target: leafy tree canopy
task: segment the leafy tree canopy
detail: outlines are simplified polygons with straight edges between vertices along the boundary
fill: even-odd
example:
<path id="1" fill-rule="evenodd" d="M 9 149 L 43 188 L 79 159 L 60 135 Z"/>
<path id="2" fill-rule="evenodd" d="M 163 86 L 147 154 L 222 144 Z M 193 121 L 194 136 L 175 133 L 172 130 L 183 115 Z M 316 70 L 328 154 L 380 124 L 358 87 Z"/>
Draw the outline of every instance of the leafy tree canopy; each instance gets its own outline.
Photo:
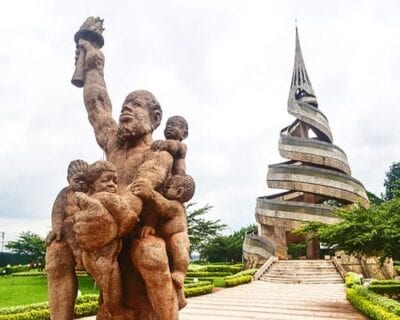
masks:
<path id="1" fill-rule="evenodd" d="M 218 236 L 206 243 L 201 252 L 201 257 L 206 259 L 212 262 L 219 262 L 224 261 L 229 262 L 233 261 L 237 262 L 242 260 L 242 248 L 245 235 L 248 231 L 253 230 L 257 227 L 254 225 L 249 225 L 251 226 L 244 227 L 230 235 L 226 236 Z"/>
<path id="2" fill-rule="evenodd" d="M 196 204 L 191 203 L 186 206 L 187 215 L 188 231 L 191 247 L 191 252 L 196 251 L 201 252 L 205 244 L 216 237 L 220 235 L 222 231 L 227 227 L 219 220 L 210 220 L 204 217 L 205 214 L 209 212 L 213 207 L 208 204 L 200 208 L 192 210 L 191 208 Z"/>
<path id="3" fill-rule="evenodd" d="M 18 236 L 20 237 L 15 241 L 10 241 L 4 246 L 9 249 L 13 252 L 22 255 L 26 255 L 30 257 L 32 261 L 39 262 L 43 262 L 45 254 L 45 244 L 44 239 L 40 237 L 40 236 L 29 231 L 23 232 Z"/>
<path id="4" fill-rule="evenodd" d="M 386 177 L 384 182 L 385 192 L 385 196 L 384 196 L 386 200 L 390 200 L 397 197 L 400 197 L 400 162 L 395 162 L 389 167 L 389 171 L 387 172 L 386 173 Z"/>
<path id="5" fill-rule="evenodd" d="M 356 255 L 379 256 L 383 259 L 389 257 L 399 261 L 400 257 L 400 198 L 393 198 L 395 199 L 372 205 L 368 210 L 358 205 L 353 205 L 349 207 L 338 209 L 334 212 L 343 220 L 339 223 L 330 225 L 317 222 L 309 223 L 302 228 L 297 232 L 304 233 L 311 233 L 317 236 L 319 240 L 329 246 L 339 250 L 343 250 L 350 254 Z"/>

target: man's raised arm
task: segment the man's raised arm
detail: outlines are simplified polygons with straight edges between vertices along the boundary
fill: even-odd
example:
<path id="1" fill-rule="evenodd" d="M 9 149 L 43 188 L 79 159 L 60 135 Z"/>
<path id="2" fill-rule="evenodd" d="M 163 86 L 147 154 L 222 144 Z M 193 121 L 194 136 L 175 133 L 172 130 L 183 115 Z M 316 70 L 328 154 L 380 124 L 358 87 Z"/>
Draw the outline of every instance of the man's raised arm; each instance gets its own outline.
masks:
<path id="1" fill-rule="evenodd" d="M 108 95 L 104 79 L 104 56 L 100 49 L 104 43 L 104 39 L 102 35 L 103 29 L 103 20 L 98 17 L 88 17 L 75 35 L 75 40 L 77 47 L 75 69 L 71 82 L 78 87 L 84 87 L 84 101 L 88 114 L 89 120 L 94 129 L 97 142 L 103 150 L 107 153 L 108 140 L 110 137 L 110 131 L 117 131 L 117 124 L 112 118 L 112 111 L 111 102 Z"/>

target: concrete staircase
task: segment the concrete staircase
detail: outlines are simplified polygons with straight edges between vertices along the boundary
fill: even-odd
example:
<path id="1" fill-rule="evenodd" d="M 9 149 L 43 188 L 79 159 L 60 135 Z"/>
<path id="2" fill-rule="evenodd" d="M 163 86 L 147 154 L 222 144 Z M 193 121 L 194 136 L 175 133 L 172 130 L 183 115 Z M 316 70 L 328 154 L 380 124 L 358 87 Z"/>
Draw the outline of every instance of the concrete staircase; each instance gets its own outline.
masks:
<path id="1" fill-rule="evenodd" d="M 274 263 L 259 280 L 276 283 L 301 284 L 336 284 L 343 283 L 343 279 L 336 269 L 332 261 L 330 260 L 281 260 Z"/>

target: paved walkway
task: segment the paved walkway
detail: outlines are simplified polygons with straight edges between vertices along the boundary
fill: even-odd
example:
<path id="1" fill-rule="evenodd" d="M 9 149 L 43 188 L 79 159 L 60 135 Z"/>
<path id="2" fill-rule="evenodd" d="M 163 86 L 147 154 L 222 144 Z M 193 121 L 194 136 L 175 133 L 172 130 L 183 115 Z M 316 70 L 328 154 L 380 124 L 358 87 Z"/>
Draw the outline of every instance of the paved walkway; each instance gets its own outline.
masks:
<path id="1" fill-rule="evenodd" d="M 238 286 L 230 289 L 225 289 L 213 294 L 190 298 L 188 306 L 181 312 L 180 320 L 218 320 L 255 319 L 271 319 L 289 320 L 342 319 L 363 320 L 368 319 L 356 311 L 346 299 L 345 294 L 344 284 L 282 284 L 257 281 L 250 284 Z"/>
<path id="2" fill-rule="evenodd" d="M 328 319 L 343 320 L 347 319 L 356 320 L 363 320 L 368 319 L 356 311 L 346 299 L 345 294 L 344 284 L 282 284 L 257 281 L 248 284 L 222 290 L 215 293 L 197 297 L 189 298 L 187 307 L 180 312 L 180 320 L 248 320 L 252 319 L 265 320 L 319 320 Z M 96 317 L 84 318 L 87 320 L 94 320 Z"/>

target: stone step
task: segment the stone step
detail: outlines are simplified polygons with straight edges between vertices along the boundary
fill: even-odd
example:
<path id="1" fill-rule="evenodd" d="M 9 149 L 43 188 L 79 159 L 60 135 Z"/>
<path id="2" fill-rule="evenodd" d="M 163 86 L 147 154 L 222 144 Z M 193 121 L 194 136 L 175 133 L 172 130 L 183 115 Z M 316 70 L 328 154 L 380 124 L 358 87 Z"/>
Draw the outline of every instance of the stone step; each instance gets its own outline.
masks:
<path id="1" fill-rule="evenodd" d="M 292 284 L 343 284 L 343 280 L 339 279 L 333 280 L 334 279 L 326 280 L 322 279 L 316 280 L 298 279 L 294 280 L 288 279 L 275 279 L 265 278 L 261 278 L 261 280 L 266 282 L 273 283 Z"/>
<path id="2" fill-rule="evenodd" d="M 337 270 L 335 269 L 302 269 L 296 268 L 286 269 L 282 269 L 278 267 L 274 268 L 270 268 L 268 271 L 270 272 L 289 273 L 316 273 L 320 274 L 333 273 L 337 273 Z"/>
<path id="3" fill-rule="evenodd" d="M 278 275 L 267 273 L 262 276 L 265 277 L 280 279 L 282 278 L 291 279 L 303 278 L 306 279 L 342 279 L 342 278 L 339 274 L 326 276 L 310 275 L 305 276 L 299 275 L 292 275 L 288 274 L 282 275 Z"/>
<path id="4" fill-rule="evenodd" d="M 321 277 L 321 276 L 325 277 L 334 276 L 338 275 L 337 272 L 322 273 L 314 272 L 294 272 L 296 271 L 286 272 L 272 271 L 267 273 L 270 275 L 281 276 L 287 275 L 292 276 L 317 276 Z"/>
<path id="5" fill-rule="evenodd" d="M 299 260 L 295 261 L 291 260 L 281 260 L 274 263 L 271 267 L 260 279 L 263 281 L 274 283 L 278 283 L 299 284 L 303 283 L 312 284 L 335 284 L 344 283 L 342 278 L 331 261 L 327 260 Z"/>

